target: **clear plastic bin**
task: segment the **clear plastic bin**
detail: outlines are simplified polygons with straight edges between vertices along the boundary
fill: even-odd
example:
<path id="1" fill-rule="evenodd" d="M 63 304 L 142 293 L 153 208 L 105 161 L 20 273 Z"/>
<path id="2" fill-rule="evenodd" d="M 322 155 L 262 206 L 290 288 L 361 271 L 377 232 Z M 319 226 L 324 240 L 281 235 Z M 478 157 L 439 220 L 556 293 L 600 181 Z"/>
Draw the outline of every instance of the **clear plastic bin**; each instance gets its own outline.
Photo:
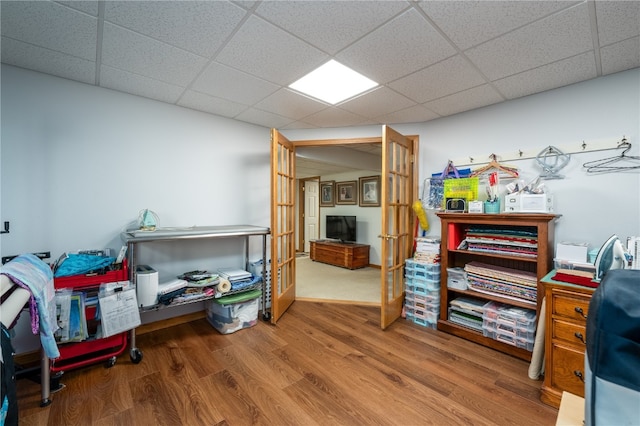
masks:
<path id="1" fill-rule="evenodd" d="M 502 333 L 498 330 L 495 340 L 515 346 L 519 348 L 525 349 L 530 352 L 533 351 L 534 341 L 533 339 L 526 339 L 514 336 L 510 334 Z"/>
<path id="2" fill-rule="evenodd" d="M 463 268 L 447 268 L 447 287 L 453 289 L 464 290 L 468 289 L 468 282 Z"/>
<path id="3" fill-rule="evenodd" d="M 440 280 L 432 280 L 417 276 L 412 278 L 405 278 L 406 289 L 416 294 L 428 295 L 432 292 L 436 291 L 440 289 Z"/>

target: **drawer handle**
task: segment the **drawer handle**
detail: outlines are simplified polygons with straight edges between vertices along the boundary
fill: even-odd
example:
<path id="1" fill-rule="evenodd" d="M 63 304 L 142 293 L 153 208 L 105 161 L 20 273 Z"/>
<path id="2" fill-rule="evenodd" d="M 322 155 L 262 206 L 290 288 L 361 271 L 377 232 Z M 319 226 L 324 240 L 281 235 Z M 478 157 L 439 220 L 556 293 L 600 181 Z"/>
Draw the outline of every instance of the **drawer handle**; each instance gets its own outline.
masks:
<path id="1" fill-rule="evenodd" d="M 578 339 L 583 343 L 586 344 L 586 343 L 582 334 L 583 333 L 577 332 L 576 333 L 575 331 L 574 336 Z"/>
<path id="2" fill-rule="evenodd" d="M 584 381 L 583 373 L 581 371 L 577 370 L 575 370 L 574 373 L 575 376 L 579 378 L 583 383 Z"/>
<path id="3" fill-rule="evenodd" d="M 587 319 L 587 315 L 585 315 L 583 309 L 580 307 L 576 307 L 573 309 L 585 319 Z"/>

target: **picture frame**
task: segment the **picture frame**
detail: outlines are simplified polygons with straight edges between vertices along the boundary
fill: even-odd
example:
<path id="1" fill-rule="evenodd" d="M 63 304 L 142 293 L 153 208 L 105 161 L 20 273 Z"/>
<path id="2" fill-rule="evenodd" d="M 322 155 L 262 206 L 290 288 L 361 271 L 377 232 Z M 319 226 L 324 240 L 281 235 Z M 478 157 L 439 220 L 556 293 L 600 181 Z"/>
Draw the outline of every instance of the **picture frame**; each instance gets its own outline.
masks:
<path id="1" fill-rule="evenodd" d="M 357 203 L 358 195 L 358 187 L 356 181 L 346 181 L 342 182 L 336 182 L 335 185 L 336 188 L 335 193 L 335 204 L 340 205 L 353 205 Z"/>
<path id="2" fill-rule="evenodd" d="M 359 177 L 359 206 L 364 207 L 380 207 L 380 175 L 375 176 Z"/>
<path id="3" fill-rule="evenodd" d="M 332 207 L 335 205 L 334 190 L 334 185 L 335 181 L 331 180 L 333 181 L 328 181 L 320 182 L 320 207 Z"/>

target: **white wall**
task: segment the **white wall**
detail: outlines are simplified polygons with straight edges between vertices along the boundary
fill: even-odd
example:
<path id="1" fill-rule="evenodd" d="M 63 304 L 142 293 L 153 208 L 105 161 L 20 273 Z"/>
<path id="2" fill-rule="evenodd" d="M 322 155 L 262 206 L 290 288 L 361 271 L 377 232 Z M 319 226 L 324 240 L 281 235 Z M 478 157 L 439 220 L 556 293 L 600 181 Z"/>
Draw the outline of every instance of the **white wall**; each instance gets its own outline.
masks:
<path id="1" fill-rule="evenodd" d="M 320 214 L 321 233 L 320 238 L 326 238 L 324 223 L 327 215 L 352 215 L 356 216 L 357 222 L 357 243 L 370 245 L 369 263 L 373 265 L 381 265 L 381 244 L 379 239 L 381 220 L 381 207 L 360 207 L 356 201 L 356 205 L 336 205 L 333 207 L 321 207 Z M 327 181 L 334 180 L 335 182 L 354 181 L 358 183 L 358 192 L 359 190 L 359 177 L 380 175 L 380 172 L 372 171 L 360 171 L 331 174 L 322 176 L 321 181 Z"/>
<path id="2" fill-rule="evenodd" d="M 159 215 L 160 226 L 203 226 L 241 224 L 269 226 L 269 129 L 121 93 L 2 65 L 2 124 L 1 221 L 11 221 L 11 232 L 1 237 L 1 253 L 6 255 L 49 250 L 55 257 L 66 251 L 88 248 L 121 247 L 119 232 L 136 219 L 141 208 L 149 208 Z"/>
<path id="3" fill-rule="evenodd" d="M 640 68 L 605 77 L 424 123 L 390 125 L 396 130 L 408 135 L 418 134 L 420 138 L 420 182 L 433 173 L 442 171 L 448 160 L 483 153 L 487 154 L 532 149 L 543 149 L 549 146 L 562 146 L 576 142 L 627 137 L 634 147 L 627 155 L 640 155 Z M 640 169 L 600 175 L 587 175 L 581 166 L 585 162 L 616 155 L 621 151 L 602 151 L 573 155 L 563 173 L 566 179 L 545 181 L 556 198 L 556 212 L 562 215 L 556 225 L 556 241 L 588 242 L 592 248 L 598 248 L 612 233 L 624 238 L 633 235 L 640 235 Z M 282 132 L 290 140 L 346 138 L 381 136 L 381 126 L 364 126 L 355 128 L 287 130 Z M 534 160 L 508 162 L 519 168 L 523 179 L 531 180 L 541 172 Z M 430 235 L 440 235 L 439 220 L 429 211 Z"/>

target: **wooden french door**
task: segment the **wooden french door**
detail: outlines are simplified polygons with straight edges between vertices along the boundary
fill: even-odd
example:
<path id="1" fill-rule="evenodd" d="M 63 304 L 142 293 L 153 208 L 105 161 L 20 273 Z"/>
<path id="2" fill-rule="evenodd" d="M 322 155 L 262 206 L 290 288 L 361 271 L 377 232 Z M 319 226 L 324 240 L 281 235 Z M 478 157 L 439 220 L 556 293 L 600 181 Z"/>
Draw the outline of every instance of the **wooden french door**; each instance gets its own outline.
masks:
<path id="1" fill-rule="evenodd" d="M 382 231 L 380 237 L 382 242 L 381 247 L 381 328 L 385 329 L 392 323 L 401 316 L 404 299 L 404 261 L 411 256 L 413 241 L 411 221 L 413 217 L 412 204 L 417 196 L 417 172 L 414 159 L 417 148 L 413 140 L 395 131 L 387 126 L 383 126 L 382 150 L 381 207 Z"/>
<path id="2" fill-rule="evenodd" d="M 295 252 L 295 146 L 276 130 L 272 128 L 271 133 L 271 278 L 271 321 L 274 325 L 295 299 L 295 279 L 296 275 Z"/>

